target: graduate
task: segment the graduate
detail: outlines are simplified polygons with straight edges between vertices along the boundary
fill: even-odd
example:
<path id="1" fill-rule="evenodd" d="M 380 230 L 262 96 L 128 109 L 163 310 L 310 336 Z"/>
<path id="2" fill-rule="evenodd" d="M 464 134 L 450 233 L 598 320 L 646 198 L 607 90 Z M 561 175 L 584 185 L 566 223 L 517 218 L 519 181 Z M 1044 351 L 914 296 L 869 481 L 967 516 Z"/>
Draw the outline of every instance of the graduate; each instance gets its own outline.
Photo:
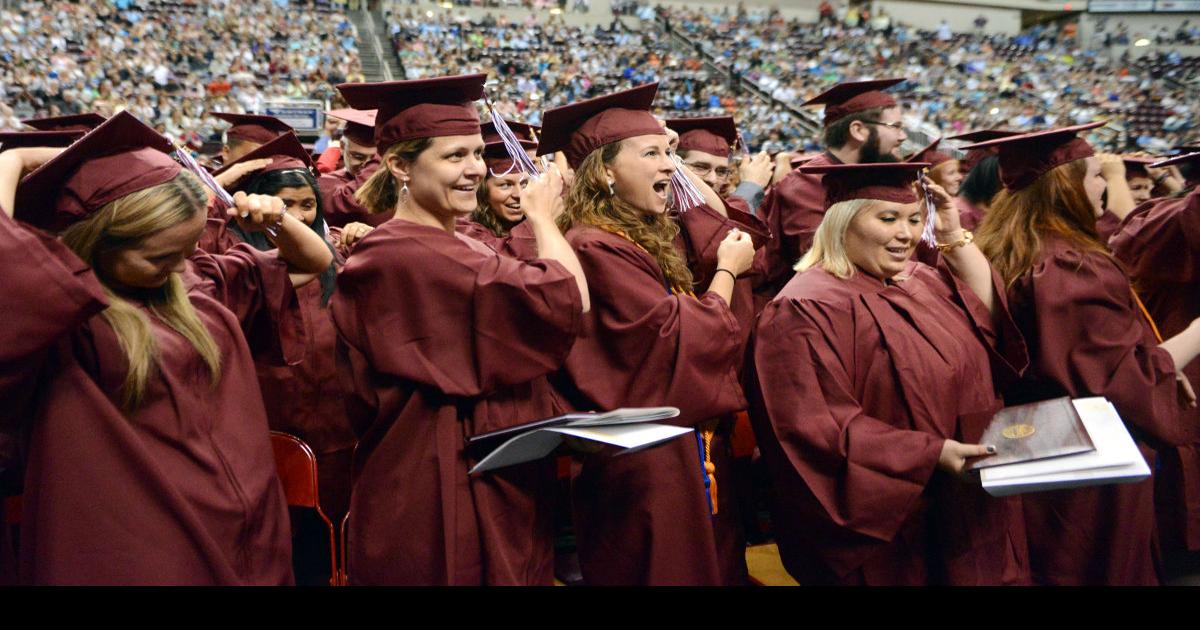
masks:
<path id="1" fill-rule="evenodd" d="M 345 261 L 339 254 L 317 280 L 296 289 L 296 301 L 303 323 L 302 351 L 286 365 L 279 365 L 268 356 L 255 356 L 255 366 L 271 429 L 297 436 L 311 447 L 317 459 L 319 503 L 325 514 L 337 524 L 349 509 L 352 452 L 357 440 L 346 413 L 344 384 L 339 377 L 335 352 L 336 334 L 328 304 L 335 287 L 336 271 Z M 233 168 L 239 163 L 267 159 L 269 164 L 246 176 L 230 190 L 272 196 L 282 200 L 286 212 L 309 227 L 318 237 L 327 238 L 322 206 L 311 157 L 295 135 L 285 133 L 224 168 Z M 294 532 L 297 581 L 301 584 L 323 584 L 329 582 L 328 537 L 320 532 Z M 201 247 L 218 254 L 239 243 L 246 243 L 258 250 L 269 251 L 275 247 L 264 234 L 242 229 L 235 220 L 219 224 L 220 236 L 201 239 Z M 337 228 L 332 229 L 326 243 L 337 252 L 341 243 Z M 293 520 L 303 529 L 309 521 Z"/>
<path id="2" fill-rule="evenodd" d="M 291 133 L 295 133 L 292 127 L 276 117 L 264 115 L 227 113 L 228 112 L 207 112 L 211 116 L 231 124 L 223 134 L 224 140 L 220 154 L 222 158 L 222 164 L 229 164 L 260 147 L 280 135 Z"/>
<path id="3" fill-rule="evenodd" d="M 587 455 L 572 486 L 572 503 L 580 564 L 585 583 L 597 585 L 711 585 L 723 582 L 711 521 L 723 472 L 713 465 L 711 444 L 718 418 L 746 407 L 736 374 L 741 355 L 740 327 L 729 307 L 736 277 L 749 269 L 754 248 L 748 234 L 731 229 L 717 241 L 714 274 L 703 295 L 695 296 L 693 279 L 685 257 L 674 245 L 679 228 L 666 211 L 674 171 L 667 132 L 649 112 L 658 84 L 646 85 L 545 111 L 539 155 L 561 151 L 575 175 L 560 222 L 586 273 L 594 305 L 560 375 L 554 380 L 577 410 L 666 405 L 681 408 L 678 424 L 696 427 L 696 432 L 651 449 L 617 457 L 604 453 Z"/>
<path id="4" fill-rule="evenodd" d="M 964 177 L 960 162 L 948 153 L 939 150 L 941 138 L 933 140 L 929 145 L 904 159 L 909 162 L 922 162 L 930 164 L 927 175 L 933 182 L 937 184 L 952 197 L 957 197 Z"/>
<path id="5" fill-rule="evenodd" d="M 740 140 L 733 116 L 667 119 L 667 128 L 678 134 L 677 153 L 685 165 L 713 190 L 722 195 L 727 203 L 735 206 L 740 212 L 749 215 L 760 205 L 766 188 L 770 181 L 769 158 L 763 157 L 759 163 L 761 167 L 754 171 L 747 167 L 747 174 L 752 172 L 756 175 L 748 178 L 743 175 L 730 194 L 724 194 L 734 173 L 732 165 L 733 148 Z"/>
<path id="6" fill-rule="evenodd" d="M 1019 499 L 994 499 L 961 475 L 966 458 L 988 454 L 988 446 L 975 443 L 1001 406 L 1000 385 L 1015 378 L 1028 362 L 1025 346 L 1008 313 L 1001 284 L 959 220 L 952 197 L 926 177 L 937 211 L 935 234 L 941 256 L 936 269 L 911 259 L 926 223 L 927 208 L 912 187 L 925 163 L 904 163 L 802 166 L 802 171 L 823 176 L 827 208 L 811 249 L 797 265 L 797 274 L 761 314 L 752 346 L 757 386 L 751 389 L 752 423 L 774 482 L 776 530 L 785 567 L 802 584 L 883 585 L 973 585 L 1026 583 L 1028 574 Z"/>
<path id="7" fill-rule="evenodd" d="M 1120 262 L 1124 264 L 1160 334 L 1168 339 L 1184 332 L 1200 314 L 1200 296 L 1196 289 L 1200 276 L 1200 239 L 1196 231 L 1200 214 L 1200 195 L 1194 190 L 1185 196 L 1153 199 L 1139 205 L 1110 240 L 1109 247 Z M 1161 465 L 1155 474 L 1155 498 L 1159 539 L 1168 576 L 1187 570 L 1187 559 L 1200 550 L 1200 413 L 1194 407 L 1181 411 L 1182 424 L 1196 431 L 1186 444 L 1171 448 L 1159 448 L 1157 454 Z M 1194 391 L 1200 391 L 1200 363 L 1193 361 L 1184 367 L 1183 372 Z M 1161 175 L 1171 167 L 1174 160 L 1163 160 L 1149 168 Z M 1131 188 L 1138 184 L 1135 178 L 1130 184 Z"/>
<path id="8" fill-rule="evenodd" d="M 1195 434 L 1194 393 L 1180 372 L 1200 353 L 1200 323 L 1189 322 L 1166 341 L 1131 286 L 1129 276 L 1099 239 L 1095 221 L 1102 213 L 1102 196 L 1113 179 L 1103 176 L 1101 160 L 1078 133 L 1104 125 L 1100 122 L 1019 135 L 975 145 L 997 149 L 1003 186 L 979 230 L 979 245 L 1004 280 L 1016 320 L 1030 346 L 1031 368 L 1026 379 L 1006 390 L 1006 402 L 1015 404 L 1058 397 L 1104 396 L 1113 403 L 1153 470 L 1157 470 L 1156 454 L 1189 444 Z M 1039 584 L 1092 585 L 1158 584 L 1159 580 L 1153 478 L 1141 482 L 1032 493 L 1023 496 L 1034 581 Z"/>
<path id="9" fill-rule="evenodd" d="M 348 540 L 349 580 L 356 584 L 473 585 L 550 585 L 553 580 L 553 499 L 556 479 L 553 457 L 472 477 L 465 442 L 470 436 L 561 414 L 565 409 L 545 377 L 561 367 L 582 326 L 582 317 L 589 307 L 588 289 L 577 259 L 550 217 L 561 196 L 561 178 L 553 169 L 527 187 L 521 204 L 536 238 L 538 258 L 527 263 L 501 254 L 455 230 L 456 221 L 472 213 L 486 169 L 476 101 L 483 95 L 484 74 L 396 82 L 344 84 L 338 87 L 351 107 L 378 110 L 375 133 L 381 167 L 358 192 L 358 201 L 372 213 L 396 215 L 363 238 L 339 275 L 332 306 L 343 376 L 350 378 L 349 417 L 360 439 L 355 457 Z"/>
<path id="10" fill-rule="evenodd" d="M 348 207 L 343 200 L 339 205 L 334 198 L 352 197 L 357 188 L 355 182 L 364 182 L 378 167 L 374 137 L 375 111 L 371 110 L 363 111 L 348 108 L 328 111 L 326 116 L 347 121 L 341 139 L 341 157 L 344 167 L 320 176 L 318 182 L 322 195 L 322 204 L 327 212 L 332 206 L 344 210 Z M 325 217 L 331 227 L 345 227 L 352 223 L 362 223 L 369 226 L 374 226 L 386 219 L 389 215 L 370 215 L 364 212 L 347 214 L 339 211 Z M 364 177 L 358 180 L 361 173 Z"/>
<path id="11" fill-rule="evenodd" d="M 802 105 L 825 105 L 822 142 L 827 150 L 806 164 L 813 166 L 870 162 L 899 161 L 898 150 L 907 137 L 901 121 L 901 109 L 895 98 L 882 90 L 903 83 L 902 78 L 839 83 Z M 771 239 L 758 255 L 754 266 L 763 273 L 755 292 L 769 299 L 793 276 L 793 266 L 810 247 L 814 233 L 823 216 L 825 192 L 818 174 L 797 171 L 792 172 L 769 191 L 760 210 L 771 231 Z"/>
<path id="12" fill-rule="evenodd" d="M 294 349 L 298 325 L 292 285 L 307 282 L 330 264 L 331 253 L 311 230 L 285 213 L 278 198 L 240 194 L 230 212 L 248 232 L 275 226 L 277 251 L 267 254 L 242 245 L 218 257 L 195 250 L 205 222 L 206 190 L 170 157 L 171 143 L 127 113 L 119 113 L 67 149 L 18 149 L 0 154 L 0 253 L 7 318 L 0 351 L 1 434 L 20 435 L 25 453 L 19 580 L 28 584 L 278 585 L 292 583 L 286 503 L 276 472 L 263 403 L 254 375 L 251 349 L 272 348 L 282 362 Z"/>

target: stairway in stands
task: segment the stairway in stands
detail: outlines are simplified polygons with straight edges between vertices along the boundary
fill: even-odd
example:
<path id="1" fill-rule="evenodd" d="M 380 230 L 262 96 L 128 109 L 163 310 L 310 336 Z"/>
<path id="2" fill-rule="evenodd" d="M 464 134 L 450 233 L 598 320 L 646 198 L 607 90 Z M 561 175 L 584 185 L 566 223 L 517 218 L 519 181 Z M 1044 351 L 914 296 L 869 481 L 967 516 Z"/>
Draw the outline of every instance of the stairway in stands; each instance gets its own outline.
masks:
<path id="1" fill-rule="evenodd" d="M 358 44 L 360 61 L 366 80 L 370 82 L 393 80 L 403 80 L 405 77 L 389 35 L 387 24 L 382 12 L 350 11 L 349 15 L 358 32 Z"/>

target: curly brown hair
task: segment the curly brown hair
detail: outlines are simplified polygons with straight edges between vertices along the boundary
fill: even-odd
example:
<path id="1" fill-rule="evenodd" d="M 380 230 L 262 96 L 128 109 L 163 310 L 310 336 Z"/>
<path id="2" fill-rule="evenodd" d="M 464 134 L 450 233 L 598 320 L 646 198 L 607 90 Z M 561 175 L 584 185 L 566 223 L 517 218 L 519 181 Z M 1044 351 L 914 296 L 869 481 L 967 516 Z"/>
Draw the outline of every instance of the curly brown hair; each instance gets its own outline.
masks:
<path id="1" fill-rule="evenodd" d="M 563 233 L 576 226 L 591 226 L 621 235 L 638 245 L 655 259 L 670 287 L 677 292 L 690 292 L 694 290 L 694 281 L 683 257 L 674 246 L 674 240 L 681 228 L 665 213 L 645 213 L 610 193 L 604 168 L 612 163 L 622 147 L 622 141 L 611 143 L 593 151 L 585 158 L 575 172 L 575 180 L 567 196 L 564 213 L 558 218 L 558 224 Z"/>

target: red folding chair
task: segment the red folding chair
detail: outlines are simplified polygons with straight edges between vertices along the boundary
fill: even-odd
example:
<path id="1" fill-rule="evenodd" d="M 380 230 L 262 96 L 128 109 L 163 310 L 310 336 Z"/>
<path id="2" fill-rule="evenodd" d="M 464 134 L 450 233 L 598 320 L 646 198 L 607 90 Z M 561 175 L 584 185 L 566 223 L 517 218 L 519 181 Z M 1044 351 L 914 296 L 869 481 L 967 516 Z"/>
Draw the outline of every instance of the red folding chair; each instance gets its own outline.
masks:
<path id="1" fill-rule="evenodd" d="M 307 444 L 295 436 L 281 432 L 271 431 L 270 435 L 276 463 L 278 475 L 283 485 L 288 506 L 313 509 L 328 528 L 330 551 L 330 586 L 338 586 L 340 582 L 335 528 L 331 521 L 323 511 L 319 504 L 317 465 L 315 454 Z"/>

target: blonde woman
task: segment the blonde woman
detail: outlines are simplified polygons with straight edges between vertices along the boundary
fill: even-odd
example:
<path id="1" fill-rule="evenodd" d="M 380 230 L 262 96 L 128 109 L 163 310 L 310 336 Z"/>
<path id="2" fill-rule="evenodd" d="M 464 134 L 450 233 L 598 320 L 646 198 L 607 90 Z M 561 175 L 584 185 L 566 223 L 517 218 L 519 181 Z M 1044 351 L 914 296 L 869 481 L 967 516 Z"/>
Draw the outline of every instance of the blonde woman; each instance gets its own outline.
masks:
<path id="1" fill-rule="evenodd" d="M 953 198 L 926 177 L 937 206 L 936 235 L 943 261 L 936 269 L 911 260 L 925 225 L 926 207 L 912 190 L 923 163 L 804 166 L 803 171 L 824 176 L 826 213 L 815 234 L 813 246 L 796 266 L 797 274 L 761 314 L 752 346 L 757 385 L 752 391 L 752 418 L 759 446 L 773 476 L 776 506 L 773 514 L 785 568 L 803 584 L 883 585 L 978 584 L 1021 584 L 1029 578 L 1019 500 L 995 500 L 959 476 L 968 457 L 987 455 L 990 447 L 976 443 L 993 414 L 1003 406 L 996 380 L 1010 379 L 1026 365 L 1025 347 L 1010 318 L 988 263 L 959 224 Z"/>
<path id="2" fill-rule="evenodd" d="M 36 584 L 286 584 L 292 581 L 287 509 L 275 472 L 266 419 L 248 343 L 285 350 L 298 322 L 289 317 L 293 282 L 308 281 L 330 264 L 332 254 L 309 228 L 285 215 L 278 198 L 238 195 L 235 213 L 247 231 L 275 224 L 278 256 L 239 247 L 220 257 L 194 251 L 206 220 L 206 190 L 167 155 L 172 145 L 128 114 L 120 113 L 64 151 L 21 149 L 0 154 L 0 255 L 3 259 L 5 330 L 0 345 L 0 400 L 4 401 L 0 433 L 20 434 L 26 450 L 19 580 Z M 9 216 L 58 234 L 58 239 L 22 227 Z M 19 174 L 37 168 L 18 186 Z"/>

